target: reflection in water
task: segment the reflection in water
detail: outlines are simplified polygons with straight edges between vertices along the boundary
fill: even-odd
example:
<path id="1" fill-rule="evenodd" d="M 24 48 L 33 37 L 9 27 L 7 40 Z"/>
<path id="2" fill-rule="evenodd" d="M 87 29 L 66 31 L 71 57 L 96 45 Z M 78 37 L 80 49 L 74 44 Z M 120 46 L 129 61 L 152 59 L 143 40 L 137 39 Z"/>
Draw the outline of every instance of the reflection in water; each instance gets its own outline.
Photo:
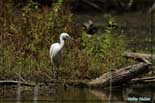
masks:
<path id="1" fill-rule="evenodd" d="M 108 103 L 109 101 L 109 93 L 110 95 L 109 89 L 103 89 L 97 90 L 77 88 L 73 88 L 61 89 L 62 88 L 56 89 L 60 91 L 55 94 L 51 93 L 52 89 L 47 88 L 47 91 L 45 90 L 46 88 L 42 88 L 38 85 L 33 88 L 24 87 L 22 86 L 21 88 L 21 84 L 18 84 L 17 90 L 16 88 L 14 93 L 13 91 L 15 90 L 7 88 L 5 89 L 7 90 L 3 90 L 4 92 L 4 96 L 0 97 L 0 100 L 14 100 L 15 97 L 16 99 L 16 103 L 43 103 L 45 102 L 40 102 L 40 100 L 42 101 L 44 100 L 53 102 L 62 103 L 62 101 L 68 102 L 75 101 L 78 103 L 80 103 L 80 101 L 84 101 L 84 103 Z M 155 98 L 155 84 L 151 84 L 150 87 L 148 84 L 142 85 L 142 84 L 138 86 L 127 87 L 122 88 L 118 88 L 112 89 L 111 94 L 111 103 L 129 103 L 128 98 L 131 97 L 147 97 L 152 99 Z M 23 102 L 25 101 L 30 101 L 28 102 Z M 153 101 L 149 103 L 154 103 Z M 5 103 L 7 102 L 2 102 Z M 141 103 L 143 103 L 142 101 Z M 6 91 L 8 92 L 5 92 Z M 90 102 L 91 101 L 93 102 Z"/>
<path id="2" fill-rule="evenodd" d="M 97 90 L 90 90 L 88 91 L 97 97 L 102 100 L 106 100 L 104 99 L 109 97 L 108 96 L 107 94 Z"/>
<path id="3" fill-rule="evenodd" d="M 21 84 L 19 82 L 17 85 L 17 103 L 20 103 L 21 99 Z"/>
<path id="4" fill-rule="evenodd" d="M 112 98 L 112 103 L 126 103 L 130 102 L 128 100 L 128 98 L 132 97 L 139 98 L 137 99 L 142 98 L 148 98 L 152 99 L 148 102 L 151 103 L 155 103 L 153 99 L 155 98 L 155 85 L 153 84 L 152 84 L 148 86 L 148 84 L 146 85 L 140 85 L 143 87 L 137 86 L 138 87 L 134 86 L 132 87 L 120 88 L 112 89 L 112 95 L 111 100 Z M 101 100 L 108 100 L 110 92 L 107 91 L 109 90 L 89 90 L 90 94 L 91 93 L 97 97 Z M 140 101 L 139 99 L 140 103 L 144 103 L 144 101 Z M 123 102 L 120 101 L 125 101 Z"/>
<path id="5" fill-rule="evenodd" d="M 127 100 L 128 98 L 128 93 L 129 95 L 130 91 L 128 91 L 128 88 L 124 88 L 123 90 L 122 88 L 122 100 Z"/>
<path id="6" fill-rule="evenodd" d="M 111 103 L 112 97 L 112 73 L 110 71 L 110 79 L 109 83 L 110 81 L 109 92 L 109 100 L 108 98 L 109 102 L 110 103 Z"/>
<path id="7" fill-rule="evenodd" d="M 34 98 L 33 96 L 34 103 L 37 103 L 38 98 L 38 94 L 39 86 L 37 84 L 34 88 Z"/>
<path id="8" fill-rule="evenodd" d="M 19 82 L 17 85 L 16 98 L 17 103 L 21 103 L 22 98 L 21 94 L 22 96 L 21 91 L 23 91 L 21 87 L 21 84 Z M 32 103 L 37 103 L 38 99 L 38 95 L 39 87 L 37 84 L 33 89 L 33 94 L 32 98 L 33 96 L 33 100 L 34 102 Z M 27 97 L 26 99 L 28 99 Z M 25 97 L 26 97 L 26 96 L 25 95 Z"/>

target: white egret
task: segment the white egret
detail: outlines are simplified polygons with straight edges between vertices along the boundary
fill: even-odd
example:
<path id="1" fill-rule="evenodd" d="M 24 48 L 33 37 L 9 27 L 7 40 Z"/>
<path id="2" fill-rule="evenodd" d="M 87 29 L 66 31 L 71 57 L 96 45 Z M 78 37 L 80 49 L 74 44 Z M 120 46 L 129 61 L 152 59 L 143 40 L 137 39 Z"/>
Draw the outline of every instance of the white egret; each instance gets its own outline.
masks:
<path id="1" fill-rule="evenodd" d="M 62 53 L 65 42 L 65 39 L 70 38 L 71 38 L 68 33 L 61 33 L 60 36 L 60 42 L 59 43 L 57 42 L 58 43 L 53 43 L 50 48 L 50 56 L 51 62 L 54 66 L 55 67 L 58 69 L 62 61 Z M 54 74 L 55 76 L 55 73 Z"/>

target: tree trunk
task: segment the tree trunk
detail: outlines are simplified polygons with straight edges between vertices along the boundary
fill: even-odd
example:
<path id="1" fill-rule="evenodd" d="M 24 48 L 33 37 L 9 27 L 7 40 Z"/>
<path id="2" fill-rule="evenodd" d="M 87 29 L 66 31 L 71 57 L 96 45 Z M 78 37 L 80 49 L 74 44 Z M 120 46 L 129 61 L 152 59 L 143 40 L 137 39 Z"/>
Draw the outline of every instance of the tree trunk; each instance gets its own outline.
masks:
<path id="1" fill-rule="evenodd" d="M 95 79 L 88 83 L 89 87 L 95 88 L 98 87 L 96 88 L 101 87 L 108 86 L 110 82 L 110 78 L 112 77 L 112 85 L 116 85 L 114 86 L 125 84 L 127 83 L 134 78 L 135 78 L 141 75 L 149 72 L 148 64 L 149 66 L 149 64 L 141 62 L 142 63 L 140 63 L 133 65 L 123 68 L 122 68 L 111 73 L 109 72 L 102 75 L 98 78 Z"/>

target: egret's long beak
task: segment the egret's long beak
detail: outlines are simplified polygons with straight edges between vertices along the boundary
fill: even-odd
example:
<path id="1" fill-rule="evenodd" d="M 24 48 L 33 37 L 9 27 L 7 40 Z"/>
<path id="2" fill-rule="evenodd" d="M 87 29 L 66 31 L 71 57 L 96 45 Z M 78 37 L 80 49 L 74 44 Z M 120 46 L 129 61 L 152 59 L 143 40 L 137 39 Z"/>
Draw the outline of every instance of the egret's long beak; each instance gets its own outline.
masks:
<path id="1" fill-rule="evenodd" d="M 69 38 L 70 40 L 74 40 L 74 38 L 70 36 Z"/>
<path id="2" fill-rule="evenodd" d="M 69 36 L 68 37 L 69 40 L 73 40 L 73 37 Z"/>

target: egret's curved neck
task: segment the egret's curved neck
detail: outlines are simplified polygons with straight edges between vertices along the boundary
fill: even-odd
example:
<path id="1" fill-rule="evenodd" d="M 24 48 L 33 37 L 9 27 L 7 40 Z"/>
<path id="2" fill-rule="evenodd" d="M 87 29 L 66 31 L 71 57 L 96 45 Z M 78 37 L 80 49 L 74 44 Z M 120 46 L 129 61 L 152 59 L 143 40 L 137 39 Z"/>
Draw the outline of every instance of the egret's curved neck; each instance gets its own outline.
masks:
<path id="1" fill-rule="evenodd" d="M 64 45 L 64 41 L 62 37 L 60 37 L 60 45 L 62 49 Z"/>

